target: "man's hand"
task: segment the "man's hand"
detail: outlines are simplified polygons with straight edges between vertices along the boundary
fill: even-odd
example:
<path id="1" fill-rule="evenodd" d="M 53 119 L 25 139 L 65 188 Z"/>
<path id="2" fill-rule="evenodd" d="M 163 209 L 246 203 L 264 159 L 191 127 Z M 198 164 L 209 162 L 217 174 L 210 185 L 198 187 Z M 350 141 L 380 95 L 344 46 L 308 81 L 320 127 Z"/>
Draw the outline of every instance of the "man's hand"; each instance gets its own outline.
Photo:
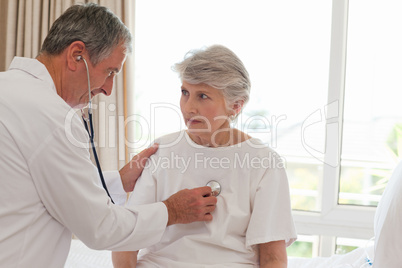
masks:
<path id="1" fill-rule="evenodd" d="M 156 152 L 158 148 L 158 144 L 155 144 L 150 147 L 146 149 L 145 149 L 138 154 L 132 158 L 132 160 L 128 163 L 119 171 L 123 186 L 125 192 L 129 192 L 133 191 L 135 184 L 137 180 L 141 174 L 149 157 L 155 153 Z"/>
<path id="2" fill-rule="evenodd" d="M 171 196 L 163 202 L 166 206 L 168 210 L 168 226 L 174 224 L 183 223 L 189 223 L 197 221 L 211 221 L 212 217 L 211 212 L 215 210 L 217 198 L 211 195 L 211 188 L 207 186 L 197 188 L 191 190 L 187 189 L 182 190 Z"/>

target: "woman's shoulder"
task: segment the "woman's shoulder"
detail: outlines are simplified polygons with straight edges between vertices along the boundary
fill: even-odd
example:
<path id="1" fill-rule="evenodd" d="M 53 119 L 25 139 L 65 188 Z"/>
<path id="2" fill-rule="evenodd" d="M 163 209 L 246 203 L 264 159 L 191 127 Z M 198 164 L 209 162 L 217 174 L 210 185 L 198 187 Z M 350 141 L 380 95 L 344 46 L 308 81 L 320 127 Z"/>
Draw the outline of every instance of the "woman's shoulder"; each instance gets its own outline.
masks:
<path id="1" fill-rule="evenodd" d="M 250 135 L 250 138 L 241 143 L 241 150 L 245 151 L 251 155 L 258 157 L 264 157 L 264 158 L 268 157 L 271 159 L 279 160 L 283 160 L 279 153 L 266 142 L 258 138 L 252 137 Z"/>
<path id="2" fill-rule="evenodd" d="M 185 131 L 183 130 L 175 132 L 168 134 L 167 134 L 156 139 L 155 139 L 154 143 L 158 143 L 159 144 L 159 148 L 162 149 L 170 147 L 177 145 L 183 140 L 185 135 Z"/>

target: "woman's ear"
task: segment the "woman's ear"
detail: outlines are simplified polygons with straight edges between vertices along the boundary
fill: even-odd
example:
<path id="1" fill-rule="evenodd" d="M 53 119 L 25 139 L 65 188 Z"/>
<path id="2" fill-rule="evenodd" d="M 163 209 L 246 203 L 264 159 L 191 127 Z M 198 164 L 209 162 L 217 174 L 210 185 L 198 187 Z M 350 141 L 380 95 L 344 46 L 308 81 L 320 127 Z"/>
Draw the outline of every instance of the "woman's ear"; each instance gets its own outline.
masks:
<path id="1" fill-rule="evenodd" d="M 234 113 L 234 117 L 235 116 L 240 113 L 244 105 L 244 101 L 243 100 L 239 100 L 237 101 L 232 105 L 232 109 Z"/>

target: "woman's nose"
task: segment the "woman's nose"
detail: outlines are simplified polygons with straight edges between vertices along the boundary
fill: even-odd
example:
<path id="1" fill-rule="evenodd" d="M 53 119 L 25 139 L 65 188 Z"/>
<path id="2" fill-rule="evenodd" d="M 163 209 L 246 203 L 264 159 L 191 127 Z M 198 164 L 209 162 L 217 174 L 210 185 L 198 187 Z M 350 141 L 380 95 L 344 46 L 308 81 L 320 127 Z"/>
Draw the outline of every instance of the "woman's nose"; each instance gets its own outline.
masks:
<path id="1" fill-rule="evenodd" d="M 193 99 L 193 98 L 189 97 L 191 98 L 189 98 L 185 101 L 184 108 L 185 112 L 190 113 L 196 113 L 197 110 L 196 103 Z"/>

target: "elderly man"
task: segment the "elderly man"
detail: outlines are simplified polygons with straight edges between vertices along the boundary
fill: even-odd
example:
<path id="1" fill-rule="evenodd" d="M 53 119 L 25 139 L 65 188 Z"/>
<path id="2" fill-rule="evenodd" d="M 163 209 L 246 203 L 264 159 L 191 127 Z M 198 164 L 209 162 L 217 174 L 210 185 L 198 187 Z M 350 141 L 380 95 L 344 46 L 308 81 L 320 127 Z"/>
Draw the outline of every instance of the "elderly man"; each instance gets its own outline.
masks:
<path id="1" fill-rule="evenodd" d="M 100 93 L 110 96 L 115 75 L 119 73 L 131 48 L 131 34 L 122 22 L 106 8 L 93 4 L 72 6 L 54 23 L 37 59 L 15 58 L 8 71 L 0 74 L 0 166 L 1 176 L 0 199 L 0 264 L 5 267 L 63 267 L 68 253 L 72 232 L 91 248 L 123 251 L 143 248 L 159 241 L 167 225 L 212 220 L 211 212 L 215 209 L 216 198 L 209 195 L 212 190 L 208 187 L 180 191 L 164 201 L 147 205 L 124 207 L 113 205 L 103 189 L 98 186 L 99 174 L 92 162 L 87 148 L 78 145 L 71 141 L 88 141 L 88 135 L 79 117 L 74 115 L 66 127 L 66 119 L 71 117 L 71 109 L 85 107 L 92 97 Z M 142 170 L 141 165 L 131 165 L 135 162 L 142 163 L 157 149 L 150 148 L 137 156 L 119 172 L 109 173 L 123 183 L 121 188 L 131 192 Z M 90 89 L 88 90 L 87 67 L 89 72 Z"/>

